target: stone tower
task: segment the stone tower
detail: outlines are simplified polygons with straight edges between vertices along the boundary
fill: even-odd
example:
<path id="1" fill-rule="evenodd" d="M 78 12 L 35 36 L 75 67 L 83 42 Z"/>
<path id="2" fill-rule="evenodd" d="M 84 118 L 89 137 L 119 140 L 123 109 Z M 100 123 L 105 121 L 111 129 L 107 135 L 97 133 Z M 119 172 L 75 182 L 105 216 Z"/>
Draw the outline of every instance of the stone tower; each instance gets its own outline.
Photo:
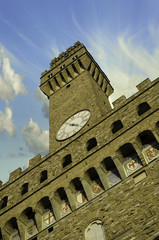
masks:
<path id="1" fill-rule="evenodd" d="M 155 240 L 159 239 L 159 130 L 159 78 L 151 82 L 148 78 L 137 86 L 138 91 L 128 99 L 122 96 L 114 102 L 112 109 L 108 98 L 113 91 L 108 79 L 82 43 L 78 42 L 50 62 L 50 69 L 41 74 L 41 90 L 48 96 L 50 105 L 49 154 L 43 157 L 39 155 L 30 160 L 28 168 L 23 171 L 19 168 L 10 174 L 9 181 L 0 187 L 0 239 L 7 240 L 78 240 Z"/>
<path id="2" fill-rule="evenodd" d="M 89 129 L 97 123 L 105 114 L 111 110 L 111 107 L 108 98 L 113 91 L 113 90 L 108 79 L 97 64 L 84 46 L 84 45 L 79 42 L 77 42 L 74 46 L 69 48 L 65 53 L 61 53 L 59 57 L 52 60 L 50 66 L 50 70 L 46 71 L 41 74 L 41 83 L 40 87 L 43 92 L 48 96 L 50 104 L 50 136 L 49 140 L 50 144 L 50 153 L 52 153 L 70 142 Z M 63 131 L 63 135 L 60 139 L 66 140 L 64 141 L 57 141 L 57 133 L 60 127 L 65 121 L 71 117 L 74 118 L 75 113 L 81 112 L 81 120 L 82 118 L 82 110 L 88 110 L 91 116 L 88 124 L 82 129 L 80 129 L 80 126 L 72 126 L 72 129 Z M 87 115 L 85 111 L 83 114 Z"/>

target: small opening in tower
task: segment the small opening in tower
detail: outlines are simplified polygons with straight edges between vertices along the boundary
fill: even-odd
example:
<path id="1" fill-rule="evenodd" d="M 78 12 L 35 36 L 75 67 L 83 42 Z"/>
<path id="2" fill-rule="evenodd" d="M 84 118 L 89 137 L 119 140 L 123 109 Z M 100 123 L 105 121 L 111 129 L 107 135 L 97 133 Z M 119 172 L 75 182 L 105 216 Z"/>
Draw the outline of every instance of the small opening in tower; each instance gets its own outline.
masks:
<path id="1" fill-rule="evenodd" d="M 8 196 L 6 196 L 1 200 L 0 205 L 0 209 L 2 209 L 7 206 L 8 198 Z"/>
<path id="2" fill-rule="evenodd" d="M 28 192 L 28 183 L 26 183 L 22 185 L 21 191 L 21 195 L 23 195 Z"/>
<path id="3" fill-rule="evenodd" d="M 41 174 L 40 183 L 41 183 L 47 179 L 47 170 L 45 170 L 41 172 Z"/>
<path id="4" fill-rule="evenodd" d="M 67 83 L 66 88 L 69 88 L 70 86 L 70 84 L 68 84 Z"/>
<path id="5" fill-rule="evenodd" d="M 138 114 L 139 116 L 148 111 L 150 108 L 149 104 L 146 102 L 144 102 L 139 105 L 138 106 Z"/>
<path id="6" fill-rule="evenodd" d="M 115 121 L 112 125 L 112 132 L 113 134 L 120 130 L 122 127 L 123 129 L 123 125 L 121 121 L 119 120 Z"/>
<path id="7" fill-rule="evenodd" d="M 53 231 L 53 227 L 50 227 L 48 230 L 49 233 Z"/>
<path id="8" fill-rule="evenodd" d="M 63 159 L 63 165 L 62 163 L 63 167 L 64 168 L 70 164 L 71 162 L 72 164 L 72 161 L 71 154 L 66 155 Z"/>
<path id="9" fill-rule="evenodd" d="M 96 138 L 91 138 L 91 139 L 87 141 L 86 148 L 87 146 L 87 151 L 89 151 L 95 147 L 96 145 L 97 147 L 97 142 Z"/>

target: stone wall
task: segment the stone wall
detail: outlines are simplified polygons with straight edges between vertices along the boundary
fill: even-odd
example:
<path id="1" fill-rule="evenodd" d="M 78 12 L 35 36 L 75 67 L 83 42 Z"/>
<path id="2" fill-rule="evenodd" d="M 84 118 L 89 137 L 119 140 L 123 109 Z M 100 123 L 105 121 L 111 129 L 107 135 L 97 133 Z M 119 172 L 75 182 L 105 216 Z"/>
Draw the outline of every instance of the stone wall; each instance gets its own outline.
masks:
<path id="1" fill-rule="evenodd" d="M 159 199 L 159 180 L 158 176 L 159 162 L 159 149 L 158 145 L 159 139 L 159 78 L 152 82 L 148 79 L 137 86 L 139 91 L 128 99 L 123 96 L 113 103 L 114 108 L 104 115 L 100 117 L 98 122 L 90 127 L 87 131 L 83 130 L 78 134 L 73 137 L 73 141 L 66 142 L 53 153 L 47 155 L 43 158 L 39 155 L 29 161 L 29 167 L 23 171 L 19 168 L 10 174 L 9 181 L 1 186 L 0 193 L 1 205 L 0 216 L 0 227 L 4 240 L 10 239 L 10 237 L 19 233 L 22 239 L 60 239 L 64 240 L 69 239 L 85 239 L 85 231 L 88 225 L 94 220 L 98 219 L 102 221 L 105 233 L 106 240 L 115 239 L 155 239 L 159 234 L 159 222 L 158 217 Z M 49 211 L 54 215 L 54 223 L 43 226 L 44 215 Z M 28 224 L 36 225 L 35 234 L 26 236 L 25 232 L 28 231 Z M 140 104 L 147 103 L 149 107 L 146 105 L 140 105 L 147 110 L 140 115 L 138 113 Z M 117 177 L 115 182 L 110 182 L 110 176 Z M 117 122 L 117 131 L 112 132 L 112 128 L 116 127 Z M 85 196 L 85 201 L 81 202 L 81 196 Z M 146 156 L 153 151 L 150 159 Z M 26 190 L 23 186 L 28 183 Z M 88 146 L 92 139 L 89 151 Z M 80 202 L 77 201 L 77 197 L 80 197 Z M 69 161 L 66 159 L 69 154 Z M 45 176 L 43 171 L 47 171 Z"/>

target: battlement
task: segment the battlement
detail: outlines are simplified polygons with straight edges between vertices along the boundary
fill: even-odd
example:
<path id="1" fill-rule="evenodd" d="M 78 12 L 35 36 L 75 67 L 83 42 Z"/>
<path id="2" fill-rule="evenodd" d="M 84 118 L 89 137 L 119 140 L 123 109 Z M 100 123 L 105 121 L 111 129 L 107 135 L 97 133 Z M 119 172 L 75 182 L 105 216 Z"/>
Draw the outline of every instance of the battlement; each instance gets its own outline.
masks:
<path id="1" fill-rule="evenodd" d="M 72 47 L 68 48 L 66 52 L 61 53 L 58 58 L 54 58 L 51 62 L 51 66 L 49 71 L 45 70 L 41 75 L 41 82 L 40 89 L 49 97 L 57 91 L 61 89 L 62 87 L 66 86 L 71 83 L 70 82 L 81 74 L 85 71 L 88 71 L 93 78 L 97 83 L 102 90 L 106 95 L 106 96 L 110 96 L 112 94 L 113 90 L 109 80 L 102 70 L 100 68 L 93 58 L 87 50 L 84 45 L 79 42 L 78 42 Z"/>
<path id="2" fill-rule="evenodd" d="M 78 41 L 72 46 L 71 46 L 68 48 L 67 49 L 65 52 L 60 53 L 58 57 L 55 57 L 55 58 L 51 60 L 50 67 L 50 68 L 54 68 L 55 67 L 59 64 L 60 64 L 64 61 L 71 55 L 77 52 L 80 48 L 84 47 L 84 45 Z"/>

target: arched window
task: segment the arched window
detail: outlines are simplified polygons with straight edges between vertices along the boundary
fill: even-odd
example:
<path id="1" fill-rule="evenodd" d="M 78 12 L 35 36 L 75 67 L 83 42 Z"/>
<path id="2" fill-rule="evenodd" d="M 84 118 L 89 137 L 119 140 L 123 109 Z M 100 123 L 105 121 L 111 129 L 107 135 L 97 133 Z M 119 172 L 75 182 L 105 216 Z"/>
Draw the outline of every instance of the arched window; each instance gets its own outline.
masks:
<path id="1" fill-rule="evenodd" d="M 72 163 L 72 161 L 71 154 L 66 155 L 63 159 L 63 163 L 62 164 L 63 168 L 64 168 L 70 164 Z"/>
<path id="2" fill-rule="evenodd" d="M 121 121 L 119 120 L 117 121 L 115 121 L 112 125 L 112 132 L 113 134 L 120 130 L 122 127 L 123 129 L 123 125 Z"/>
<path id="3" fill-rule="evenodd" d="M 101 164 L 106 173 L 107 177 L 107 180 L 109 184 L 109 187 L 111 187 L 116 184 L 120 181 L 121 181 L 121 178 L 117 168 L 116 167 L 111 157 L 108 157 L 104 159 Z"/>
<path id="4" fill-rule="evenodd" d="M 22 185 L 21 190 L 21 195 L 23 195 L 28 192 L 28 183 L 26 183 Z"/>
<path id="5" fill-rule="evenodd" d="M 105 236 L 103 226 L 101 221 L 100 220 L 96 220 L 91 223 L 89 225 L 86 230 L 85 235 L 85 240 L 105 240 Z"/>
<path id="6" fill-rule="evenodd" d="M 133 174 L 136 171 L 143 166 L 142 165 L 142 164 L 138 155 L 136 151 L 131 143 L 127 143 L 125 144 L 119 148 L 119 152 L 122 158 L 122 162 L 127 175 Z"/>
<path id="7" fill-rule="evenodd" d="M 20 239 L 19 231 L 16 218 L 14 218 L 10 219 L 5 225 L 4 228 L 9 235 L 11 237 L 8 239 Z"/>
<path id="8" fill-rule="evenodd" d="M 92 138 L 88 140 L 86 145 L 87 149 L 87 151 L 89 151 L 95 147 L 96 145 L 97 147 L 97 142 L 96 138 Z"/>
<path id="9" fill-rule="evenodd" d="M 104 188 L 102 183 L 97 172 L 95 168 L 91 168 L 87 170 L 86 175 L 87 176 L 88 176 L 91 188 L 92 188 L 92 196 L 95 197 L 100 194 L 104 191 Z"/>
<path id="10" fill-rule="evenodd" d="M 157 158 L 158 156 L 159 158 L 159 144 L 153 134 L 150 130 L 147 130 L 143 132 L 138 135 L 138 137 L 142 146 L 142 152 L 146 161 L 149 162 Z"/>
<path id="11" fill-rule="evenodd" d="M 139 116 L 148 111 L 150 108 L 149 104 L 146 102 L 144 102 L 138 105 L 138 114 Z"/>
<path id="12" fill-rule="evenodd" d="M 44 182 L 47 178 L 47 170 L 45 170 L 41 172 L 40 183 Z"/>
<path id="13" fill-rule="evenodd" d="M 6 197 L 2 198 L 2 200 L 0 200 L 0 209 L 2 209 L 6 207 L 7 205 L 8 200 L 8 196 L 4 196 Z"/>
<path id="14" fill-rule="evenodd" d="M 32 209 L 33 208 L 29 207 L 28 208 L 24 210 L 20 217 L 20 219 L 22 222 L 25 228 L 25 233 L 22 233 L 25 235 L 25 239 L 28 239 L 35 235 L 38 231 L 35 219 L 35 214 Z"/>
<path id="15" fill-rule="evenodd" d="M 55 218 L 52 207 L 51 202 L 50 203 L 49 197 L 43 197 L 37 204 L 36 209 L 39 213 L 41 215 L 42 223 L 42 229 L 43 229 L 49 226 L 55 222 Z"/>
<path id="16" fill-rule="evenodd" d="M 70 184 L 70 188 L 74 194 L 75 196 L 76 202 L 76 206 L 77 208 L 86 203 L 87 201 L 87 197 L 82 184 L 79 178 L 76 178 L 72 180 Z"/>
<path id="17" fill-rule="evenodd" d="M 56 199 L 57 207 L 59 212 L 59 216 L 62 217 L 63 217 L 71 212 L 71 208 L 65 191 L 64 188 L 60 187 L 62 188 L 60 188 L 56 191 L 54 195 Z"/>

